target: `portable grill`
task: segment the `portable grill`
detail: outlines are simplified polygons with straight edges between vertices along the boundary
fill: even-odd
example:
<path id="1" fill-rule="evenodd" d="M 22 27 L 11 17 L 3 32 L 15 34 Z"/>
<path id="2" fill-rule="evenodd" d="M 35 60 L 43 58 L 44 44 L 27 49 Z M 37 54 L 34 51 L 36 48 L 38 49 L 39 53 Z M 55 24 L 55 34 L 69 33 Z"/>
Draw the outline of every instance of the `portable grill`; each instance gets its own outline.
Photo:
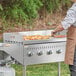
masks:
<path id="1" fill-rule="evenodd" d="M 66 42 L 66 38 L 54 38 L 50 37 L 50 39 L 38 40 L 24 40 L 23 38 L 24 36 L 39 35 L 50 35 L 52 31 L 53 30 L 44 30 L 42 31 L 34 31 L 22 32 L 6 33 L 3 34 L 3 38 L 4 42 L 3 47 L 0 47 L 1 51 L 2 50 L 11 56 L 20 63 L 24 66 L 25 66 L 24 68 L 24 72 L 23 76 L 26 76 L 25 72 L 27 64 L 28 65 L 37 64 L 46 63 L 57 62 L 59 63 L 58 67 L 59 66 L 58 72 L 58 76 L 60 76 L 60 62 L 64 61 L 65 51 Z"/>

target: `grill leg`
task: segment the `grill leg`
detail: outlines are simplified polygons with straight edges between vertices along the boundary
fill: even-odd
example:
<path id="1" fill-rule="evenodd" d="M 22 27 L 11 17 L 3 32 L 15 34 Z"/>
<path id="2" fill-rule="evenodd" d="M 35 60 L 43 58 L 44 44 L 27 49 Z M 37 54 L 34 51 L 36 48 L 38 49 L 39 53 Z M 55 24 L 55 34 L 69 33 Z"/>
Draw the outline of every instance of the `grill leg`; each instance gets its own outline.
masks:
<path id="1" fill-rule="evenodd" d="M 60 76 L 61 70 L 60 72 L 61 67 L 61 63 L 59 61 L 58 66 L 58 76 Z"/>
<path id="2" fill-rule="evenodd" d="M 23 66 L 23 76 L 26 76 L 26 66 Z"/>

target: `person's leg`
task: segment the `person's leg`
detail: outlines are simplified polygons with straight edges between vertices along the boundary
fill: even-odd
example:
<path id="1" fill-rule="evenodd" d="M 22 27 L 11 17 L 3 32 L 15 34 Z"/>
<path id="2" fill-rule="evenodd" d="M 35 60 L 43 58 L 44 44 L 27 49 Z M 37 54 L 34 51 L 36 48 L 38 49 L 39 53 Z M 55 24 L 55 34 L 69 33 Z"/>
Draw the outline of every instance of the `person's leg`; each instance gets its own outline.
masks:
<path id="1" fill-rule="evenodd" d="M 70 72 L 71 76 L 76 76 L 76 66 L 72 65 L 69 65 Z"/>
<path id="2" fill-rule="evenodd" d="M 76 76 L 76 72 L 72 71 L 71 72 L 71 76 Z"/>
<path id="3" fill-rule="evenodd" d="M 75 48 L 74 60 L 74 65 L 69 65 L 69 69 L 70 69 L 71 76 L 76 76 L 76 50 Z"/>

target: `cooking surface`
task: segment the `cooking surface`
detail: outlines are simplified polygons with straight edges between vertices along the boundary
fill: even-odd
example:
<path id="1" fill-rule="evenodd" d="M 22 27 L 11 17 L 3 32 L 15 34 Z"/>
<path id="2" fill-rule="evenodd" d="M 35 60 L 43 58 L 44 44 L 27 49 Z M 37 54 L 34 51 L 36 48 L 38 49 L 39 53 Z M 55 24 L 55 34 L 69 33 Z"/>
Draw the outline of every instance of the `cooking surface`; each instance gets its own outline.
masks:
<path id="1" fill-rule="evenodd" d="M 67 36 L 65 35 L 55 35 L 53 36 L 49 35 L 33 35 L 29 36 L 23 36 L 23 39 L 26 40 L 41 40 L 54 38 L 65 38 Z"/>
<path id="2" fill-rule="evenodd" d="M 48 43 L 48 42 L 63 42 L 63 41 L 66 41 L 66 37 L 58 38 L 58 37 L 51 37 L 51 33 L 53 30 L 42 30 L 42 31 L 14 32 L 14 33 L 4 33 L 3 37 L 4 39 L 3 40 L 4 40 L 4 42 L 7 42 L 7 43 L 20 43 L 23 42 L 24 44 L 38 44 L 38 43 Z M 26 39 L 26 37 L 29 37 L 29 38 Z M 31 37 L 31 40 L 30 37 Z M 32 36 L 32 37 L 31 37 Z M 37 36 L 38 36 L 38 37 Z M 24 38 L 25 37 L 25 38 Z"/>
<path id="3" fill-rule="evenodd" d="M 66 42 L 66 38 L 51 38 L 51 39 L 39 40 L 30 40 L 24 41 L 24 44 L 34 44 L 47 43 L 53 43 L 62 42 Z"/>

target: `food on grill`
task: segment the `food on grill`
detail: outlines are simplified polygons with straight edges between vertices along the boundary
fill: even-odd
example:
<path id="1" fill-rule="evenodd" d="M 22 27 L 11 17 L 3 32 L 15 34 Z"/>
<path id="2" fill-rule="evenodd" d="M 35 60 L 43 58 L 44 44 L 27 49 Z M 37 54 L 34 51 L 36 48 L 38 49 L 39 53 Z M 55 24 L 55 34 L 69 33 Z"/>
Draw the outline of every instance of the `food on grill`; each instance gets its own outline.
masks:
<path id="1" fill-rule="evenodd" d="M 26 40 L 38 40 L 49 39 L 53 36 L 49 35 L 44 35 L 46 36 L 42 35 L 33 35 L 31 36 L 23 36 L 23 39 Z M 54 38 L 62 38 L 66 37 L 66 35 L 55 35 Z"/>
<path id="2" fill-rule="evenodd" d="M 62 38 L 66 37 L 66 35 L 54 35 L 55 38 Z"/>
<path id="3" fill-rule="evenodd" d="M 31 36 L 24 36 L 23 39 L 26 40 L 37 40 L 48 39 L 52 36 L 50 35 L 44 35 L 46 36 L 40 35 L 33 35 Z"/>

